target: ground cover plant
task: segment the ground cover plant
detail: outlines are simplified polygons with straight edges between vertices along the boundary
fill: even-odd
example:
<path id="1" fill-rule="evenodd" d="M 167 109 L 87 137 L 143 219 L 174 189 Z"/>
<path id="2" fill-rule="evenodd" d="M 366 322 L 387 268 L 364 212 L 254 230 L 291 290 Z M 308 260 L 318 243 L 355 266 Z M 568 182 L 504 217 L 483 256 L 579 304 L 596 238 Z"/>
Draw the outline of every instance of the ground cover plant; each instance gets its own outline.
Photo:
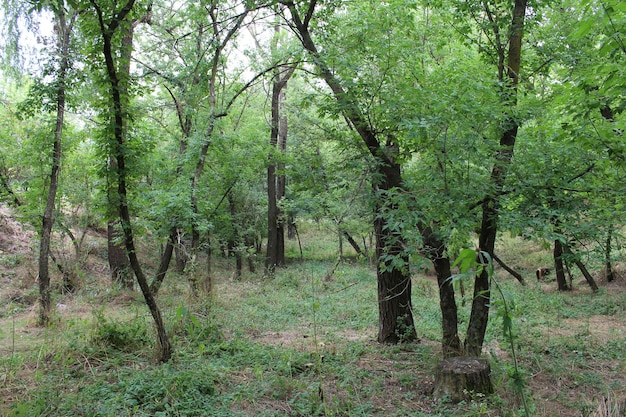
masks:
<path id="1" fill-rule="evenodd" d="M 247 272 L 237 279 L 230 259 L 217 259 L 213 267 L 214 289 L 211 298 L 192 298 L 187 280 L 177 275 L 168 276 L 158 297 L 175 351 L 172 360 L 165 365 L 155 362 L 154 328 L 139 293 L 113 287 L 95 265 L 106 262 L 94 252 L 89 261 L 92 266 L 80 291 L 72 295 L 57 293 L 53 297 L 56 307 L 53 327 L 36 327 L 36 298 L 28 297 L 36 283 L 28 274 L 34 258 L 26 243 L 31 235 L 14 235 L 15 247 L 1 256 L 2 306 L 0 324 L 0 414 L 11 416 L 397 416 L 590 416 L 600 408 L 615 405 L 626 395 L 625 361 L 626 351 L 626 285 L 623 277 L 601 285 L 599 293 L 592 293 L 584 283 L 576 283 L 574 292 L 557 292 L 555 282 L 531 282 L 534 270 L 520 258 L 512 260 L 530 283 L 525 287 L 498 268 L 495 276 L 509 304 L 519 375 L 514 375 L 512 351 L 502 331 L 500 296 L 495 296 L 484 352 L 491 364 L 495 393 L 456 404 L 432 397 L 434 367 L 441 358 L 441 316 L 436 278 L 427 269 L 413 273 L 413 305 L 418 341 L 395 346 L 376 343 L 376 272 L 367 261 L 353 256 L 336 265 L 336 236 L 317 225 L 305 225 L 300 232 L 303 249 L 324 247 L 328 257 L 302 261 L 290 240 L 287 253 L 297 253 L 273 278 Z M 505 237 L 498 243 L 501 250 L 514 246 L 536 258 L 549 257 L 536 243 Z M 465 326 L 470 313 L 464 308 L 460 317 Z M 526 394 L 527 404 L 524 411 L 519 390 Z M 55 275 L 52 281 L 60 285 L 61 278 Z"/>

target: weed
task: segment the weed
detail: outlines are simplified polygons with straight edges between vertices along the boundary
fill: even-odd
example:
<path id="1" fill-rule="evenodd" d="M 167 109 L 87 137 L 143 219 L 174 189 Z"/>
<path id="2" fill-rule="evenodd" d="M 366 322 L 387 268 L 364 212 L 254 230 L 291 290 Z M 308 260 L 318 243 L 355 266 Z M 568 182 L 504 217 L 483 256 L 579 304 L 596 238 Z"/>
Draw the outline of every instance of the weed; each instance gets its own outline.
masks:
<path id="1" fill-rule="evenodd" d="M 148 345 L 151 340 L 144 320 L 136 317 L 135 319 L 125 322 L 119 321 L 105 317 L 102 309 L 93 312 L 96 320 L 92 332 L 91 340 L 94 344 L 115 349 L 124 352 L 131 352 L 142 348 Z"/>
<path id="2" fill-rule="evenodd" d="M 601 291 L 597 294 L 545 292 L 540 285 L 523 287 L 511 278 L 498 280 L 509 310 L 495 293 L 486 339 L 493 354 L 492 369 L 496 394 L 458 406 L 433 400 L 429 394 L 435 362 L 440 356 L 441 320 L 437 284 L 433 277 L 414 277 L 415 328 L 422 342 L 400 346 L 382 346 L 376 343 L 377 304 L 375 271 L 360 263 L 340 263 L 330 281 L 321 280 L 336 259 L 336 239 L 310 225 L 301 229 L 302 237 L 315 240 L 312 245 L 304 241 L 305 255 L 323 247 L 316 260 L 294 263 L 277 270 L 273 279 L 250 276 L 237 282 L 230 279 L 230 270 L 215 267 L 215 298 L 209 302 L 187 300 L 188 286 L 185 280 L 166 280 L 159 296 L 168 330 L 175 342 L 176 354 L 170 364 L 157 366 L 150 363 L 151 329 L 146 314 L 139 314 L 135 295 L 93 283 L 75 295 L 69 309 L 82 298 L 90 305 L 108 303 L 91 317 L 71 319 L 69 310 L 55 328 L 48 329 L 44 335 L 26 326 L 28 320 L 24 314 L 16 323 L 15 354 L 11 356 L 12 321 L 0 320 L 1 347 L 0 380 L 13 390 L 11 411 L 0 403 L 0 415 L 17 416 L 260 416 L 394 416 L 401 417 L 482 416 L 519 417 L 527 413 L 538 416 L 590 414 L 606 392 L 624 393 L 623 359 L 626 355 L 626 341 L 623 337 L 626 296 L 623 291 Z M 512 383 L 519 375 L 527 400 L 525 408 Z M 468 309 L 459 309 L 460 326 L 467 326 Z M 511 320 L 511 333 L 502 333 L 505 320 Z M 518 362 L 517 370 L 512 365 L 512 340 Z"/>
<path id="3" fill-rule="evenodd" d="M 15 268 L 19 266 L 23 261 L 23 256 L 18 254 L 7 254 L 9 255 L 4 255 L 0 257 L 0 265 L 4 266 L 8 268 Z"/>

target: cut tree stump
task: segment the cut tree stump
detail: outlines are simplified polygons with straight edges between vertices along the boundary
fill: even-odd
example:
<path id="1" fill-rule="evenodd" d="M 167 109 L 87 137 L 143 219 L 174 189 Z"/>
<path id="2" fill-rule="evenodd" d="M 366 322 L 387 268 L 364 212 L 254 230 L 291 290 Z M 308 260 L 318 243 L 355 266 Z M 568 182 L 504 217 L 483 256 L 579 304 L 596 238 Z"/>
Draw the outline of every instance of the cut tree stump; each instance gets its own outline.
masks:
<path id="1" fill-rule="evenodd" d="M 468 400 L 477 394 L 483 394 L 485 395 L 493 393 L 493 388 L 490 377 L 491 372 L 489 363 L 486 359 L 471 357 L 452 357 L 444 360 L 437 365 L 433 395 L 438 398 L 448 397 L 452 401 L 456 403 L 464 400 Z"/>

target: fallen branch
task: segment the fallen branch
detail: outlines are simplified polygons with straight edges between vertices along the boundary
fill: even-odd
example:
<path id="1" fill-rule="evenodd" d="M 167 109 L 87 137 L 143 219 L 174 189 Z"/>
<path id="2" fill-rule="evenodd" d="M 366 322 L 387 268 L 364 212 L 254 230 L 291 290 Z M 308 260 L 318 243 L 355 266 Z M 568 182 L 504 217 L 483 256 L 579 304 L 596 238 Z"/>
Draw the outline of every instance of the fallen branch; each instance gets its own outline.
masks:
<path id="1" fill-rule="evenodd" d="M 504 269 L 510 274 L 516 278 L 522 285 L 526 285 L 526 284 L 521 274 L 517 272 L 505 264 L 500 258 L 495 255 L 497 254 L 493 254 L 493 259 Z"/>

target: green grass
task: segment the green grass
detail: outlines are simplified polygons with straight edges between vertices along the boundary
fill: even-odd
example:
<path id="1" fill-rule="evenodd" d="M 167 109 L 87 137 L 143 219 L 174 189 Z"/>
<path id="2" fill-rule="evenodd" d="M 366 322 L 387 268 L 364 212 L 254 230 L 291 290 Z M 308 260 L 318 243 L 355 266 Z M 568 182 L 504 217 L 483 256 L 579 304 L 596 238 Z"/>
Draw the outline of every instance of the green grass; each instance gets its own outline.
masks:
<path id="1" fill-rule="evenodd" d="M 271 279 L 246 273 L 239 281 L 223 263 L 215 273 L 216 288 L 213 297 L 200 300 L 189 299 L 187 282 L 174 275 L 169 276 L 158 299 L 176 353 L 166 365 L 155 364 L 154 334 L 151 319 L 139 296 L 90 288 L 75 296 L 70 307 L 83 314 L 59 316 L 56 327 L 45 331 L 16 333 L 23 338 L 16 353 L 6 349 L 0 359 L 0 375 L 7 403 L 0 404 L 0 414 L 11 416 L 255 416 L 522 416 L 521 403 L 513 385 L 511 352 L 497 314 L 498 295 L 494 292 L 494 304 L 486 338 L 487 356 L 491 362 L 496 394 L 458 405 L 437 401 L 430 396 L 435 366 L 440 357 L 441 317 L 436 283 L 432 277 L 413 277 L 413 301 L 416 329 L 422 342 L 398 346 L 377 345 L 376 275 L 364 261 L 340 263 L 330 280 L 324 280 L 336 258 L 332 239 L 316 229 L 305 237 L 327 249 L 326 258 L 291 262 Z M 508 276 L 499 276 L 504 291 L 510 295 L 517 355 L 533 415 L 587 415 L 597 399 L 612 393 L 626 395 L 623 359 L 626 355 L 625 321 L 626 291 L 602 289 L 597 295 L 586 292 L 557 293 L 533 283 L 525 288 Z M 459 301 L 461 337 L 467 325 L 471 301 L 468 295 L 466 308 Z M 10 329 L 4 326 L 0 334 L 4 338 L 11 337 Z M 28 328 L 22 319 L 17 326 Z"/>

